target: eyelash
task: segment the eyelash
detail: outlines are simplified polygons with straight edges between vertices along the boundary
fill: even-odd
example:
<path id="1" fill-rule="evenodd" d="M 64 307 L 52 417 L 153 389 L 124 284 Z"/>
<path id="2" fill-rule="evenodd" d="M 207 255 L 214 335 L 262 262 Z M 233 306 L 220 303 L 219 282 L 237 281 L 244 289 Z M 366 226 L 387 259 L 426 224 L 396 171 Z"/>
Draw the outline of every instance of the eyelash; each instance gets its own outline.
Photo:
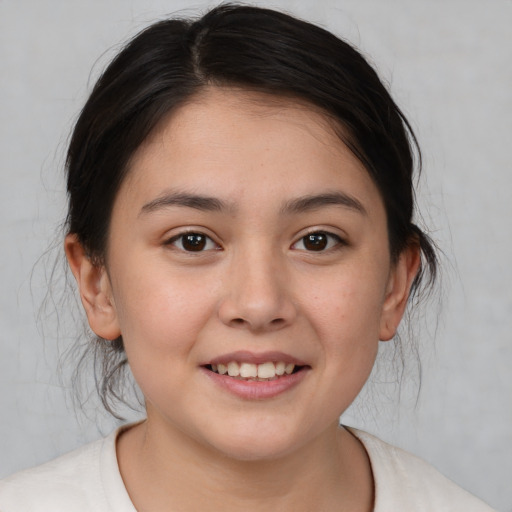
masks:
<path id="1" fill-rule="evenodd" d="M 207 251 L 215 250 L 219 250 L 220 248 L 216 242 L 212 238 L 205 234 L 198 231 L 187 231 L 174 236 L 166 242 L 166 245 L 171 245 L 184 252 L 189 253 L 199 253 Z M 199 250 L 190 250 L 184 247 L 184 242 L 186 239 L 186 237 L 193 237 L 202 238 L 204 243 L 203 245 L 199 245 Z M 213 247 L 206 247 L 210 245 Z"/>
<path id="2" fill-rule="evenodd" d="M 339 236 L 326 231 L 319 230 L 308 233 L 292 244 L 291 249 L 295 250 L 299 250 L 307 252 L 315 252 L 322 253 L 346 245 L 346 242 Z M 184 252 L 189 253 L 198 253 L 220 249 L 219 245 L 210 237 L 198 231 L 189 231 L 176 235 L 167 241 L 165 245 L 171 245 Z M 189 242 L 195 243 L 198 250 L 191 249 L 184 246 L 184 242 L 189 236 Z M 308 249 L 305 244 L 309 242 L 317 245 Z M 303 248 L 296 247 L 302 242 Z M 321 238 L 314 241 L 314 237 L 319 237 Z M 194 236 L 197 240 L 192 240 Z M 321 237 L 326 237 L 322 241 Z"/>
<path id="3" fill-rule="evenodd" d="M 340 247 L 346 245 L 346 242 L 339 236 L 335 234 L 321 230 L 308 233 L 302 237 L 290 247 L 293 249 L 308 252 L 314 252 L 323 253 Z M 319 245 L 314 249 L 306 249 L 305 243 L 308 239 L 311 241 L 316 236 L 322 236 L 326 238 L 326 246 Z M 302 243 L 304 247 L 302 248 L 297 248 L 298 243 Z"/>

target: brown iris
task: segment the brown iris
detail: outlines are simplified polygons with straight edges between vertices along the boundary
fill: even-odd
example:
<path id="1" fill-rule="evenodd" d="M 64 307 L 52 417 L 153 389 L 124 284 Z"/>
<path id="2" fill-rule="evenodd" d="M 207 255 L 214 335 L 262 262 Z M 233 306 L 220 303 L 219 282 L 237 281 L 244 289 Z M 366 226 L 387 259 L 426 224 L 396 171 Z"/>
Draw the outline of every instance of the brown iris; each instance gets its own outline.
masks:
<path id="1" fill-rule="evenodd" d="M 197 233 L 190 233 L 182 236 L 182 246 L 186 251 L 197 252 L 204 250 L 207 242 L 207 236 Z"/>
<path id="2" fill-rule="evenodd" d="M 328 235 L 324 233 L 319 232 L 317 233 L 312 233 L 308 235 L 303 238 L 304 247 L 310 251 L 322 251 L 327 247 L 328 243 Z"/>

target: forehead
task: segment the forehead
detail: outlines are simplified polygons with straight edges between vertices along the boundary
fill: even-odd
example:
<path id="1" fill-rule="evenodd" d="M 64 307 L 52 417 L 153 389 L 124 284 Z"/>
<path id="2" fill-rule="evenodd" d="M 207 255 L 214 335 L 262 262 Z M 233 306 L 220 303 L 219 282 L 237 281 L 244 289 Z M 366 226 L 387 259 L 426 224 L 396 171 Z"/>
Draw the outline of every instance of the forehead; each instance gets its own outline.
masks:
<path id="1" fill-rule="evenodd" d="M 263 93 L 212 87 L 201 92 L 165 118 L 136 152 L 130 164 L 127 178 L 121 189 L 135 191 L 140 195 L 153 196 L 162 192 L 163 188 L 186 188 L 216 195 L 220 192 L 228 199 L 239 200 L 253 190 L 266 186 L 268 191 L 285 194 L 305 195 L 311 193 L 311 187 L 328 189 L 341 185 L 359 189 L 361 193 L 374 186 L 365 168 L 341 140 L 337 124 L 317 108 L 304 102 Z"/>
<path id="2" fill-rule="evenodd" d="M 204 123 L 209 118 L 217 121 L 219 117 L 236 119 L 251 117 L 262 120 L 266 118 L 299 124 L 306 128 L 316 124 L 316 129 L 321 128 L 330 135 L 334 135 L 338 130 L 343 131 L 337 121 L 325 111 L 313 104 L 301 98 L 247 89 L 236 86 L 208 86 L 201 89 L 185 101 L 160 122 L 142 146 L 156 142 L 159 137 L 171 128 L 185 118 L 189 122 L 194 118 L 199 123 Z"/>

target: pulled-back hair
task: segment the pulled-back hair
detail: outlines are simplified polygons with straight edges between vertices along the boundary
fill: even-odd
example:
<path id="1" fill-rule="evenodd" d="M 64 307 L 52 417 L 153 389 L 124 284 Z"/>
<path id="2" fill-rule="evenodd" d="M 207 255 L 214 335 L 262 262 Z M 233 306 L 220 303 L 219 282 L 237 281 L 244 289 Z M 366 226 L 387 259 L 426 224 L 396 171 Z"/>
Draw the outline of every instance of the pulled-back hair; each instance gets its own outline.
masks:
<path id="1" fill-rule="evenodd" d="M 76 235 L 87 254 L 96 265 L 104 265 L 111 214 L 115 198 L 128 170 L 128 164 L 135 152 L 164 117 L 180 106 L 190 101 L 206 87 L 234 87 L 262 92 L 306 103 L 325 114 L 338 128 L 339 137 L 363 164 L 379 190 L 386 210 L 391 258 L 395 259 L 410 244 L 418 244 L 422 253 L 421 267 L 413 285 L 413 294 L 434 282 L 437 265 L 436 254 L 430 239 L 413 222 L 415 205 L 413 180 L 415 163 L 421 165 L 420 151 L 412 129 L 373 69 L 356 49 L 324 29 L 282 13 L 263 8 L 226 4 L 211 10 L 198 19 L 167 19 L 151 25 L 130 41 L 105 70 L 97 82 L 76 123 L 66 159 L 69 204 L 67 231 Z M 119 379 L 126 364 L 122 338 L 112 341 L 97 339 L 94 348 L 100 369 L 99 390 L 104 406 L 112 413 L 116 398 L 121 398 Z"/>

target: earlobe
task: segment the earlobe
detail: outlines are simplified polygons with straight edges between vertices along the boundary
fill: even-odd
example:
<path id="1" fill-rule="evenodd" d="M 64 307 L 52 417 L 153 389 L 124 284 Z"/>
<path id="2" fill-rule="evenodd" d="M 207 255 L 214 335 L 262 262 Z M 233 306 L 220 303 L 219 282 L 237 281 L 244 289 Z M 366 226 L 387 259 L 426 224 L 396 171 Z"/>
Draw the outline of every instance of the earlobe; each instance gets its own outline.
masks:
<path id="1" fill-rule="evenodd" d="M 112 340 L 118 338 L 121 334 L 119 326 L 109 278 L 104 266 L 94 264 L 85 252 L 76 235 L 68 234 L 65 240 L 65 251 L 69 266 L 77 282 L 82 303 L 88 319 L 89 324 L 94 333 L 105 339 Z"/>
<path id="2" fill-rule="evenodd" d="M 396 332 L 405 310 L 413 281 L 417 274 L 420 266 L 420 247 L 416 244 L 410 244 L 400 255 L 396 263 L 391 271 L 382 312 L 379 337 L 381 341 L 387 341 L 393 338 Z"/>

